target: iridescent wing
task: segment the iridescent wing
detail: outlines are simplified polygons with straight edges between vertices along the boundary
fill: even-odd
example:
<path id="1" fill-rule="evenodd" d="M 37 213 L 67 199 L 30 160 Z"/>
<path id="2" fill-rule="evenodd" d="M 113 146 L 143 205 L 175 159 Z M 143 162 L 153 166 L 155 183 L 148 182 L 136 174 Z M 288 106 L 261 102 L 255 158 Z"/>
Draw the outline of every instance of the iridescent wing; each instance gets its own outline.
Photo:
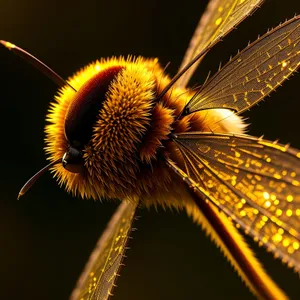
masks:
<path id="1" fill-rule="evenodd" d="M 211 0 L 201 18 L 182 62 L 180 70 L 186 65 L 199 53 L 211 44 L 214 44 L 225 36 L 236 26 L 256 10 L 263 1 L 264 0 Z M 192 66 L 177 82 L 177 86 L 185 87 L 196 69 L 201 60 L 200 60 Z"/>
<path id="2" fill-rule="evenodd" d="M 172 169 L 180 175 L 203 199 L 207 199 L 218 207 L 239 226 L 253 237 L 257 241 L 298 271 L 300 270 L 300 151 L 275 143 L 245 135 L 239 135 L 204 133 L 185 133 L 177 135 L 174 140 L 183 155 L 186 166 L 185 171 L 179 169 L 175 164 L 171 165 Z"/>
<path id="3" fill-rule="evenodd" d="M 273 91 L 299 68 L 300 64 L 300 16 L 296 16 L 267 33 L 255 42 L 251 44 L 233 58 L 206 83 L 197 92 L 186 106 L 186 113 L 207 109 L 218 108 L 226 108 L 234 110 L 238 113 L 245 111 L 261 100 Z"/>
<path id="4" fill-rule="evenodd" d="M 128 238 L 130 234 L 136 211 L 138 200 L 134 203 L 129 201 L 123 201 L 110 221 L 106 229 L 99 240 L 96 247 L 92 253 L 86 266 L 78 281 L 76 286 L 70 298 L 72 300 L 85 300 L 89 299 L 98 300 L 103 300 L 107 299 L 112 295 L 111 292 L 114 286 L 126 249 Z"/>

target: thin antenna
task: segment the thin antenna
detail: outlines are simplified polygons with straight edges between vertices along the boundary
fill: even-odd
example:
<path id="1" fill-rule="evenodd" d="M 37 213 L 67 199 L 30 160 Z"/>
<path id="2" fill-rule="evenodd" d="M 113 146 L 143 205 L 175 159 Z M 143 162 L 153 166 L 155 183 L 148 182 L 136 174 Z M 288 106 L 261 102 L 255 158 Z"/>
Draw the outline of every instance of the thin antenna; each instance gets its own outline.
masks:
<path id="1" fill-rule="evenodd" d="M 59 159 L 55 161 L 50 163 L 40 170 L 25 183 L 21 189 L 18 195 L 17 199 L 19 200 L 21 196 L 23 196 L 33 185 L 40 177 L 54 165 L 62 161 Z"/>
<path id="2" fill-rule="evenodd" d="M 60 87 L 68 86 L 72 88 L 75 92 L 77 92 L 75 88 L 73 87 L 66 81 L 49 67 L 45 64 L 29 53 L 23 49 L 7 41 L 1 40 L 0 39 L 0 44 L 3 44 L 2 45 L 16 54 L 32 65 L 41 72 L 49 78 Z"/>

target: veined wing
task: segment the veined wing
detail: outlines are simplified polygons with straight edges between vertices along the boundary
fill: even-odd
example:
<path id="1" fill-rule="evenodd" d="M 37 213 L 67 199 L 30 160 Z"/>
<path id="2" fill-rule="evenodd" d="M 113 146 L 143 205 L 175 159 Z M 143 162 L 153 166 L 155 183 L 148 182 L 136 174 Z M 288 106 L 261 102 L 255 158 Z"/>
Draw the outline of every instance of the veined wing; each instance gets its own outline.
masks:
<path id="1" fill-rule="evenodd" d="M 95 249 L 92 253 L 86 266 L 78 281 L 76 286 L 70 298 L 72 300 L 85 300 L 89 299 L 98 300 L 103 300 L 107 299 L 112 295 L 111 293 L 119 271 L 126 248 L 129 235 L 131 231 L 132 225 L 134 219 L 138 201 L 134 203 L 127 200 L 122 202 L 113 216 L 104 232 L 100 238 Z"/>
<path id="2" fill-rule="evenodd" d="M 253 237 L 257 241 L 298 271 L 300 270 L 300 152 L 285 146 L 245 135 L 216 134 L 208 133 L 187 133 L 178 135 L 174 140 L 180 149 L 186 164 L 186 172 L 176 169 L 176 165 L 170 166 L 185 179 L 194 190 L 204 198 L 209 200 L 218 207 L 239 226 Z"/>
<path id="3" fill-rule="evenodd" d="M 195 56 L 206 48 L 210 44 L 214 43 L 227 35 L 230 31 L 258 8 L 263 1 L 264 0 L 211 0 L 202 16 L 191 41 L 180 68 L 181 71 Z M 177 85 L 181 87 L 185 87 L 196 69 L 201 60 L 199 60 L 178 80 Z"/>
<path id="4" fill-rule="evenodd" d="M 245 111 L 261 100 L 273 91 L 299 68 L 300 64 L 300 16 L 296 16 L 267 33 L 246 48 L 232 59 L 205 84 L 197 92 L 186 106 L 186 114 L 200 110 L 218 108 L 226 108 L 234 110 L 238 113 Z"/>

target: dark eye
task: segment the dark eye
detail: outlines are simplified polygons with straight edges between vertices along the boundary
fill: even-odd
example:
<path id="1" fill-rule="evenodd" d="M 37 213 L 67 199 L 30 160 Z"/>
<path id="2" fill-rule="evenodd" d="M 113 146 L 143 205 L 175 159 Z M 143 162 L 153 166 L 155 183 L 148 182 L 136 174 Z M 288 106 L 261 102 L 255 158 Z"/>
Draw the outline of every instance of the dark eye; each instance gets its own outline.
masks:
<path id="1" fill-rule="evenodd" d="M 68 109 L 65 119 L 65 135 L 70 145 L 78 149 L 82 149 L 89 141 L 92 135 L 92 129 L 97 120 L 97 117 L 105 99 L 105 97 L 111 83 L 123 67 L 119 66 L 115 66 L 101 71 L 88 80 L 79 90 L 75 95 Z"/>
<path id="2" fill-rule="evenodd" d="M 79 173 L 83 170 L 84 166 L 83 156 L 82 152 L 72 147 L 70 147 L 66 153 L 64 155 L 62 159 L 62 163 L 64 168 L 70 172 L 75 173 Z"/>

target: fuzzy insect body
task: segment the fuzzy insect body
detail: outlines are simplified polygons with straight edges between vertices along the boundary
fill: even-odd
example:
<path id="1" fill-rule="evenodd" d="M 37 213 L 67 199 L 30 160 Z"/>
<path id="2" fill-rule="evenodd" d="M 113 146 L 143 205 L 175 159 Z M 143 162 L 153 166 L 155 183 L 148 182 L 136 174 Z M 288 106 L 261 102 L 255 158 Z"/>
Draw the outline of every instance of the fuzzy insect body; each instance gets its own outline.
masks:
<path id="1" fill-rule="evenodd" d="M 113 58 L 92 63 L 65 81 L 48 67 L 22 49 L 8 42 L 0 41 L 3 45 L 24 57 L 57 83 L 61 88 L 50 108 L 47 118 L 46 135 L 46 150 L 50 163 L 27 182 L 20 192 L 22 196 L 45 170 L 52 168 L 58 181 L 68 191 L 83 198 L 104 199 L 122 199 L 121 204 L 101 238 L 72 294 L 71 299 L 109 299 L 123 259 L 135 214 L 138 206 L 160 206 L 185 210 L 203 228 L 222 251 L 255 296 L 262 299 L 287 299 L 287 297 L 266 273 L 244 240 L 237 228 L 242 230 L 296 271 L 300 272 L 300 151 L 284 145 L 243 134 L 246 126 L 239 114 L 250 108 L 272 92 L 294 73 L 300 67 L 300 17 L 296 16 L 271 30 L 240 52 L 200 87 L 189 90 L 187 83 L 205 54 L 240 22 L 257 8 L 262 0 L 212 0 L 198 26 L 179 72 L 173 78 L 169 78 L 156 59 L 146 59 L 141 57 Z"/>
<path id="2" fill-rule="evenodd" d="M 77 147 L 83 152 L 83 163 L 85 167 L 81 173 L 71 173 L 59 164 L 55 165 L 55 173 L 60 183 L 66 186 L 67 191 L 85 198 L 119 198 L 140 199 L 147 205 L 160 203 L 164 206 L 184 207 L 186 203 L 179 191 L 185 188 L 181 180 L 175 176 L 172 171 L 164 167 L 166 157 L 170 155 L 176 161 L 180 160 L 180 156 L 170 139 L 170 134 L 192 131 L 200 131 L 231 132 L 241 133 L 244 127 L 243 123 L 239 117 L 226 110 L 212 110 L 191 115 L 180 117 L 185 105 L 192 96 L 191 92 L 184 89 L 172 89 L 157 102 L 156 98 L 171 80 L 165 75 L 157 59 L 146 59 L 140 58 L 115 58 L 94 63 L 85 68 L 69 80 L 70 84 L 79 92 L 75 92 L 70 88 L 63 88 L 52 104 L 48 120 L 51 124 L 46 127 L 46 150 L 53 162 L 62 157 L 70 145 Z"/>

